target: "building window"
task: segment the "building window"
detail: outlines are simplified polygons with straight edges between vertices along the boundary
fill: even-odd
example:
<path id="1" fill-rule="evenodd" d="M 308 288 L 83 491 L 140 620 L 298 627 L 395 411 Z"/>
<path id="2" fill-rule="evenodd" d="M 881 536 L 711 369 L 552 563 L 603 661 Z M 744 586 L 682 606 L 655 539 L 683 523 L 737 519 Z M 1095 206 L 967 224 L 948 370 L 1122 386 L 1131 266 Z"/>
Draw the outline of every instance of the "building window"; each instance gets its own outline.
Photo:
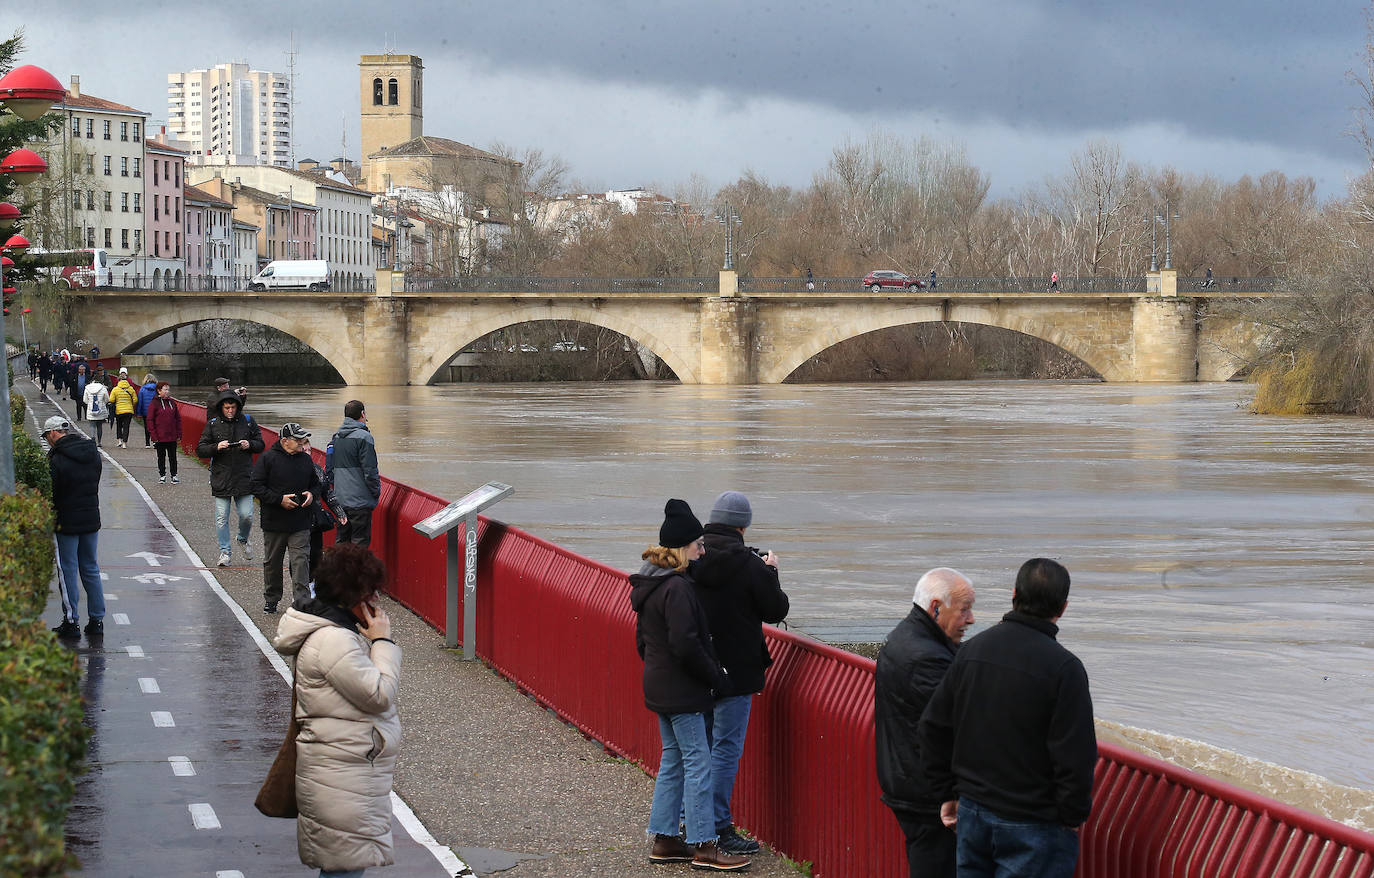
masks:
<path id="1" fill-rule="evenodd" d="M 121 229 L 121 248 L 128 250 L 129 245 L 129 229 Z"/>
<path id="2" fill-rule="evenodd" d="M 129 212 L 129 193 L 125 192 L 121 194 L 121 212 Z"/>
<path id="3" fill-rule="evenodd" d="M 388 104 L 393 106 L 398 104 L 398 82 L 394 77 L 388 80 Z"/>
<path id="4" fill-rule="evenodd" d="M 126 121 L 121 121 L 120 125 L 121 133 L 121 141 L 127 142 L 129 139 L 129 123 Z"/>
<path id="5" fill-rule="evenodd" d="M 74 190 L 72 194 L 73 196 L 72 203 L 73 209 L 78 210 L 82 209 L 82 193 L 78 190 Z"/>
<path id="6" fill-rule="evenodd" d="M 181 220 L 181 199 L 179 196 L 175 198 L 175 219 L 179 224 Z"/>
<path id="7" fill-rule="evenodd" d="M 88 117 L 86 121 L 86 138 L 90 139 L 94 139 L 94 120 Z"/>
<path id="8" fill-rule="evenodd" d="M 174 186 L 179 189 L 181 186 L 181 180 L 180 178 L 181 164 L 179 163 L 175 165 L 175 179 Z"/>
<path id="9" fill-rule="evenodd" d="M 160 216 L 157 197 L 154 195 L 151 200 L 153 208 L 153 220 L 157 221 Z"/>
<path id="10" fill-rule="evenodd" d="M 151 163 L 153 174 L 152 178 L 153 186 L 155 187 L 159 186 L 158 163 L 155 158 Z"/>
<path id="11" fill-rule="evenodd" d="M 141 229 L 133 229 L 134 252 L 138 252 L 141 247 Z"/>
<path id="12" fill-rule="evenodd" d="M 133 134 L 132 136 L 133 142 L 141 142 L 141 122 L 133 122 Z"/>
<path id="13" fill-rule="evenodd" d="M 80 118 L 72 115 L 71 120 L 71 136 L 78 139 L 81 135 L 81 131 Z"/>
<path id="14" fill-rule="evenodd" d="M 125 177 L 129 176 L 129 164 L 128 157 L 123 157 L 122 155 L 120 164 L 121 168 L 121 176 Z"/>
<path id="15" fill-rule="evenodd" d="M 111 132 L 112 124 L 110 120 L 105 120 L 103 123 L 103 140 L 111 140 Z"/>
<path id="16" fill-rule="evenodd" d="M 133 160 L 133 177 L 141 177 L 141 158 L 135 157 Z"/>
<path id="17" fill-rule="evenodd" d="M 137 213 L 141 213 L 141 193 L 134 193 L 133 198 L 133 212 Z"/>
<path id="18" fill-rule="evenodd" d="M 373 105 L 383 105 L 383 84 L 381 78 L 375 78 L 373 84 Z"/>
<path id="19" fill-rule="evenodd" d="M 182 236 L 179 230 L 175 235 L 175 252 L 174 254 L 176 258 L 181 258 L 181 246 Z"/>
<path id="20" fill-rule="evenodd" d="M 108 191 L 103 193 L 104 197 L 104 211 L 112 211 L 113 207 L 112 196 L 112 192 Z"/>
<path id="21" fill-rule="evenodd" d="M 86 246 L 89 248 L 95 248 L 95 227 L 87 227 L 86 232 Z"/>
<path id="22" fill-rule="evenodd" d="M 86 196 L 86 210 L 95 210 L 95 191 L 92 189 L 87 191 Z"/>
<path id="23" fill-rule="evenodd" d="M 112 174 L 112 161 L 111 156 L 107 155 L 103 157 L 103 169 L 104 175 L 109 176 Z"/>
<path id="24" fill-rule="evenodd" d="M 104 247 L 109 250 L 113 245 L 112 229 L 108 227 L 104 229 Z"/>
<path id="25" fill-rule="evenodd" d="M 95 174 L 94 167 L 94 154 L 88 154 L 86 157 L 86 174 L 91 175 Z"/>

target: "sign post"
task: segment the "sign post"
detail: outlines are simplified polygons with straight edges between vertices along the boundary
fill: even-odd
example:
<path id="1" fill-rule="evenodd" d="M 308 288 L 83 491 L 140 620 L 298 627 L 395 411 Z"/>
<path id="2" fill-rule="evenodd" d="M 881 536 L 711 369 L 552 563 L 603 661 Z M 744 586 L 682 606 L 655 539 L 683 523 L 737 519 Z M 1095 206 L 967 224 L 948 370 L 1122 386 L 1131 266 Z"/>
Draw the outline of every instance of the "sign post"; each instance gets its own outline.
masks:
<path id="1" fill-rule="evenodd" d="M 477 536 L 478 514 L 482 511 L 514 493 L 513 487 L 497 482 L 490 482 L 412 526 L 416 531 L 432 539 L 442 534 L 447 534 L 447 578 L 445 640 L 446 648 L 457 647 L 458 581 L 458 527 L 463 526 L 465 535 L 465 555 L 463 592 L 465 612 L 464 616 L 463 661 L 475 660 L 477 580 Z"/>

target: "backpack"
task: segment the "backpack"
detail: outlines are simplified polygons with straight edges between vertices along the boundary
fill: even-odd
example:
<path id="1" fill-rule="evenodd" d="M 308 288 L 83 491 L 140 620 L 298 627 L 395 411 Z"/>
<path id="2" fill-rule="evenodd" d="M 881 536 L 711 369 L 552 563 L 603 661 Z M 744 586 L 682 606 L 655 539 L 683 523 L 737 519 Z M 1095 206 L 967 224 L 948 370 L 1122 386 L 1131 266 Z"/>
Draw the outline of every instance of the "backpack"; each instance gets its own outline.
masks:
<path id="1" fill-rule="evenodd" d="M 334 489 L 334 474 L 333 461 L 335 446 L 339 434 L 335 433 L 326 447 L 325 451 L 326 463 L 325 463 L 323 484 L 325 493 L 332 493 Z"/>

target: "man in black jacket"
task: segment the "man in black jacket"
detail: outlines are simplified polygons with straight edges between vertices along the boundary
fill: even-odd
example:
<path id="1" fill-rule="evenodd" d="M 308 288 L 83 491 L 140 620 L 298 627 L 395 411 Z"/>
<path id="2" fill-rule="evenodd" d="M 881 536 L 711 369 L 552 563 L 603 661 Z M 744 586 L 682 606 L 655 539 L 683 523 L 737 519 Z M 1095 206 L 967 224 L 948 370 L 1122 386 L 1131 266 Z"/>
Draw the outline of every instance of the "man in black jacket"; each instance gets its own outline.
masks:
<path id="1" fill-rule="evenodd" d="M 95 442 L 70 432 L 73 426 L 61 415 L 50 417 L 44 424 L 43 438 L 50 444 L 49 459 L 59 568 L 61 576 L 61 593 L 64 615 L 62 623 L 52 630 L 61 638 L 76 638 L 80 637 L 78 582 L 83 586 L 87 596 L 89 621 L 85 629 L 88 636 L 102 636 L 105 610 L 101 573 L 97 560 L 98 534 L 101 525 L 98 493 L 103 464 Z"/>
<path id="2" fill-rule="evenodd" d="M 875 677 L 875 718 L 877 771 L 885 803 L 891 808 L 905 836 L 910 878 L 954 878 L 956 835 L 940 821 L 941 797 L 931 790 L 926 780 L 916 733 L 921 715 L 952 661 L 965 632 L 974 621 L 975 590 L 967 577 L 951 568 L 936 568 L 923 575 L 916 584 L 911 612 L 889 635 L 877 658 Z"/>
<path id="3" fill-rule="evenodd" d="M 763 556 L 745 544 L 744 531 L 752 522 L 752 510 L 746 495 L 729 490 L 716 497 L 704 532 L 705 552 L 693 572 L 697 596 L 706 612 L 714 647 L 730 679 L 725 689 L 717 694 L 710 720 L 713 808 L 720 849 L 735 855 L 758 853 L 759 843 L 739 835 L 733 825 L 731 798 L 746 735 L 753 696 L 764 689 L 765 670 L 772 662 L 763 636 L 762 623 L 782 622 L 789 610 L 789 599 L 779 584 L 778 557 L 771 551 Z"/>
<path id="4" fill-rule="evenodd" d="M 253 493 L 260 501 L 264 544 L 264 613 L 274 614 L 283 592 L 283 558 L 289 550 L 289 564 L 293 586 L 293 601 L 304 603 L 311 599 L 309 584 L 309 539 L 322 484 L 309 454 L 304 451 L 301 443 L 311 435 L 299 423 L 290 422 L 281 427 L 278 442 L 261 455 L 253 467 L 251 480 Z"/>
<path id="5" fill-rule="evenodd" d="M 213 409 L 207 412 L 208 419 L 197 446 L 198 457 L 210 459 L 211 486 L 216 505 L 217 536 L 220 552 L 217 565 L 224 568 L 230 564 L 229 517 L 231 504 L 236 510 L 238 518 L 238 541 L 246 559 L 253 559 L 249 541 L 253 510 L 253 493 L 251 487 L 251 472 L 254 455 L 263 452 L 264 444 L 260 429 L 251 416 L 241 410 L 241 401 L 238 395 L 228 390 L 222 392 Z"/>
<path id="6" fill-rule="evenodd" d="M 931 789 L 942 798 L 941 817 L 948 826 L 957 822 L 957 855 L 959 876 L 1015 875 L 1019 878 L 1071 878 L 1078 855 L 1078 829 L 1090 815 L 1096 745 L 1088 678 L 1080 660 L 1056 641 L 1057 623 L 1066 606 L 1070 583 L 1068 571 L 1054 560 L 1033 558 L 1020 567 L 1010 611 L 1000 623 L 962 647 L 919 722 L 920 741 Z"/>

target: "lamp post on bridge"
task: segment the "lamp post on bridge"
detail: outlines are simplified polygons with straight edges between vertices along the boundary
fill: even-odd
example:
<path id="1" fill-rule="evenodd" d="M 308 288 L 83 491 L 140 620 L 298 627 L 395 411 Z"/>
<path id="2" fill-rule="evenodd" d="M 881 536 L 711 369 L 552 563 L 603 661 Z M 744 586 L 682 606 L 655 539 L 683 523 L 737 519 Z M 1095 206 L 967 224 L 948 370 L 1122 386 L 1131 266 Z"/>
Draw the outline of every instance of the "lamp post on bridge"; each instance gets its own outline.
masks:
<path id="1" fill-rule="evenodd" d="M 742 223 L 740 216 L 733 209 L 727 201 L 723 213 L 716 216 L 717 221 L 725 227 L 725 253 L 723 271 L 734 271 L 733 258 L 733 236 L 734 228 Z"/>
<path id="2" fill-rule="evenodd" d="M 63 99 L 65 91 L 60 82 L 46 71 L 31 64 L 14 69 L 0 78 L 0 106 L 26 122 L 36 121 L 51 109 L 54 104 Z M 47 162 L 31 150 L 19 148 L 0 160 L 0 171 L 19 185 L 26 185 L 47 171 Z M 15 489 L 12 432 L 8 427 L 0 430 L 0 494 L 13 494 Z M 27 250 L 29 243 L 22 235 L 14 234 L 7 239 L 2 249 L 17 253 Z M 0 409 L 9 420 L 9 381 L 0 379 Z M 12 228 L 20 213 L 12 205 L 6 204 L 0 213 L 5 224 Z M 4 308 L 0 308 L 0 348 L 4 345 L 5 333 Z M 6 293 L 3 263 L 0 263 L 0 297 Z"/>
<path id="3" fill-rule="evenodd" d="M 1174 213 L 1171 208 L 1171 202 L 1166 198 L 1166 208 L 1162 217 L 1156 214 L 1155 221 L 1164 223 L 1166 234 L 1166 246 L 1164 268 L 1166 270 L 1172 270 L 1171 255 L 1171 219 L 1180 218 L 1178 214 Z"/>

